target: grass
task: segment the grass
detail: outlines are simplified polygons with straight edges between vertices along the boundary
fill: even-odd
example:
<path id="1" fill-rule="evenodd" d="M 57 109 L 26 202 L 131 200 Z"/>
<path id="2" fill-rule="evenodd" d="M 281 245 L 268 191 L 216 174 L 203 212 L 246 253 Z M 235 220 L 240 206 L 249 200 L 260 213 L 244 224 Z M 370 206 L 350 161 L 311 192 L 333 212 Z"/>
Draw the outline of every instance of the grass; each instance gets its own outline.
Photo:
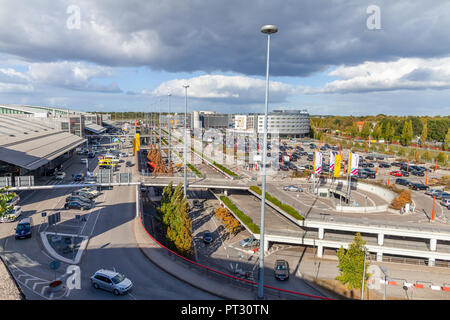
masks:
<path id="1" fill-rule="evenodd" d="M 239 218 L 241 222 L 247 226 L 253 233 L 258 234 L 260 233 L 260 229 L 257 225 L 253 223 L 252 219 L 246 215 L 239 209 L 236 206 L 229 198 L 225 196 L 221 196 L 220 198 L 223 203 Z"/>
<path id="2" fill-rule="evenodd" d="M 267 194 L 267 191 L 265 196 L 267 200 L 287 213 L 297 220 L 304 220 L 304 217 L 298 213 L 295 209 L 288 205 L 283 203 L 279 200 L 268 193 Z M 260 188 L 257 186 L 251 186 L 250 189 L 255 192 L 259 195 L 261 196 L 262 192 Z"/>

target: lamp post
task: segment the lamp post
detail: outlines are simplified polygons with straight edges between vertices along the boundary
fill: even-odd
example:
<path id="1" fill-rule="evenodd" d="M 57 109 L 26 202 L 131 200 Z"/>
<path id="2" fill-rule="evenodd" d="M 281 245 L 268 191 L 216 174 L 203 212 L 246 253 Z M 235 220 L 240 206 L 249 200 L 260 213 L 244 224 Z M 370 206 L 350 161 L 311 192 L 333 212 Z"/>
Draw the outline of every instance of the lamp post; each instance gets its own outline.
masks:
<path id="1" fill-rule="evenodd" d="M 263 139 L 262 176 L 262 191 L 261 210 L 260 243 L 260 258 L 259 271 L 258 294 L 258 298 L 263 299 L 264 264 L 264 224 L 265 210 L 266 176 L 266 167 L 267 145 L 267 127 L 268 109 L 269 87 L 269 72 L 270 50 L 270 35 L 279 31 L 275 25 L 266 25 L 261 28 L 261 32 L 267 35 L 267 50 L 266 73 L 265 103 L 264 128 Z"/>
<path id="2" fill-rule="evenodd" d="M 386 300 L 386 293 L 387 281 L 389 281 L 389 277 L 387 275 L 387 269 L 383 266 L 380 267 L 380 268 L 384 275 L 385 280 L 384 283 L 384 300 Z"/>
<path id="3" fill-rule="evenodd" d="M 168 154 L 168 161 L 170 165 L 171 159 L 171 122 L 170 105 L 170 99 L 171 93 L 168 93 L 168 130 L 169 134 L 168 139 L 168 149 L 169 147 Z"/>
<path id="4" fill-rule="evenodd" d="M 187 149 L 187 88 L 189 88 L 189 84 L 182 85 L 185 89 L 185 112 L 184 127 L 185 131 L 184 138 L 184 156 L 183 154 L 184 162 L 184 196 L 187 197 Z"/>
<path id="5" fill-rule="evenodd" d="M 159 115 L 158 119 L 159 135 L 159 149 L 161 153 L 161 139 L 162 135 L 161 126 L 161 103 L 162 99 L 159 99 Z"/>

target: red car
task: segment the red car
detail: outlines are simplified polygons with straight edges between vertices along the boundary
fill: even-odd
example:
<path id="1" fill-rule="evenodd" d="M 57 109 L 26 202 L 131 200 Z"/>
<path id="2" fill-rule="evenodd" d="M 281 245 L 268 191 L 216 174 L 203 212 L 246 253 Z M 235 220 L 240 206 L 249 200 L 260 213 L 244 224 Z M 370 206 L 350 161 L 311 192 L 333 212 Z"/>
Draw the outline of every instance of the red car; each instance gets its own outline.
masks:
<path id="1" fill-rule="evenodd" d="M 402 175 L 402 172 L 400 171 L 392 171 L 388 174 L 393 175 L 399 177 L 403 176 Z"/>

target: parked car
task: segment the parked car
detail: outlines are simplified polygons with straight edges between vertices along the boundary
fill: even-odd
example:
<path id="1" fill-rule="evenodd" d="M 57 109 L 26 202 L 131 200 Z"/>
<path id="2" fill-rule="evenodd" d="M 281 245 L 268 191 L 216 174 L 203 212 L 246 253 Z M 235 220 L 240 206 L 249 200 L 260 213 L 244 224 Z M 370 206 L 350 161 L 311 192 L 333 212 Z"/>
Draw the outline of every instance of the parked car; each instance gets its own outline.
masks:
<path id="1" fill-rule="evenodd" d="M 402 171 L 393 171 L 389 172 L 389 175 L 398 176 L 396 177 L 401 177 L 402 175 Z"/>
<path id="2" fill-rule="evenodd" d="M 130 161 L 126 161 L 126 167 L 132 167 L 133 165 L 134 164 Z"/>
<path id="3" fill-rule="evenodd" d="M 450 193 L 444 192 L 440 193 L 435 197 L 439 200 L 445 199 L 446 198 L 450 198 Z"/>
<path id="4" fill-rule="evenodd" d="M 257 246 L 259 244 L 259 240 L 253 237 L 249 237 L 240 241 L 240 246 L 243 247 L 248 247 Z"/>
<path id="5" fill-rule="evenodd" d="M 274 275 L 276 279 L 281 280 L 287 280 L 289 277 L 289 265 L 287 261 L 285 260 L 276 260 L 274 270 Z"/>
<path id="6" fill-rule="evenodd" d="M 440 201 L 441 206 L 442 205 L 446 207 L 450 206 L 450 198 L 446 198 Z"/>
<path id="7" fill-rule="evenodd" d="M 26 238 L 31 238 L 32 234 L 32 218 L 30 217 L 26 218 L 22 218 L 24 219 L 20 220 L 16 228 L 15 229 L 15 239 Z"/>
<path id="8" fill-rule="evenodd" d="M 374 167 L 375 167 L 374 163 L 370 162 L 368 164 L 367 162 L 367 167 L 373 168 Z"/>
<path id="9" fill-rule="evenodd" d="M 396 184 L 405 185 L 403 186 L 407 186 L 411 183 L 409 181 L 405 179 L 397 178 L 395 181 Z"/>
<path id="10" fill-rule="evenodd" d="M 427 195 L 429 195 L 433 197 L 438 195 L 442 193 L 444 193 L 444 191 L 443 190 L 433 189 L 429 189 L 424 193 Z"/>
<path id="11" fill-rule="evenodd" d="M 69 201 L 65 203 L 64 208 L 65 209 L 78 209 L 83 211 L 84 210 L 88 210 L 92 208 L 93 206 L 93 204 L 88 203 L 81 201 Z"/>
<path id="12" fill-rule="evenodd" d="M 401 171 L 402 175 L 403 176 L 408 177 L 406 176 L 410 176 L 409 172 L 405 171 Z"/>
<path id="13" fill-rule="evenodd" d="M 430 187 L 423 185 L 425 184 L 417 183 L 411 183 L 409 187 L 414 190 L 426 190 Z"/>
<path id="14" fill-rule="evenodd" d="M 287 185 L 289 186 L 285 186 L 284 185 L 283 190 L 287 191 L 296 192 L 301 192 L 304 190 L 300 187 L 292 185 Z"/>
<path id="15" fill-rule="evenodd" d="M 391 166 L 390 164 L 383 162 L 379 162 L 379 167 L 382 168 L 390 168 Z"/>
<path id="16" fill-rule="evenodd" d="M 207 244 L 210 244 L 213 240 L 211 232 L 209 230 L 205 230 L 207 231 L 204 231 L 203 236 L 203 242 Z"/>
<path id="17" fill-rule="evenodd" d="M 280 165 L 280 169 L 284 171 L 289 171 L 289 168 L 285 165 Z"/>
<path id="18" fill-rule="evenodd" d="M 425 176 L 425 173 L 423 171 L 413 170 L 412 169 L 411 174 L 417 176 L 423 176 L 421 177 Z"/>
<path id="19" fill-rule="evenodd" d="M 16 221 L 18 217 L 20 217 L 22 213 L 22 209 L 21 206 L 14 206 L 11 210 L 8 211 L 0 218 L 0 222 L 12 222 Z"/>
<path id="20" fill-rule="evenodd" d="M 103 289 L 112 292 L 116 295 L 124 294 L 124 293 L 128 292 L 132 289 L 133 285 L 131 281 L 122 274 L 115 271 L 101 269 L 96 271 L 94 275 L 90 278 L 92 286 L 96 289 Z"/>
<path id="21" fill-rule="evenodd" d="M 62 180 L 66 177 L 66 173 L 64 172 L 57 172 L 55 175 L 55 179 L 58 180 Z"/>
<path id="22" fill-rule="evenodd" d="M 83 196 L 87 198 L 92 199 L 95 197 L 93 194 L 88 192 L 84 190 L 75 190 L 77 191 L 73 191 L 72 194 L 74 196 Z"/>
<path id="23" fill-rule="evenodd" d="M 203 207 L 203 203 L 196 199 L 194 200 L 193 201 L 193 207 L 195 208 L 202 209 Z"/>
<path id="24" fill-rule="evenodd" d="M 359 171 L 358 169 L 358 172 L 356 176 L 358 178 L 363 179 L 367 179 L 368 177 L 368 176 L 367 172 L 363 171 Z"/>
<path id="25" fill-rule="evenodd" d="M 67 197 L 66 198 L 66 202 L 76 201 L 80 202 L 84 202 L 88 204 L 91 204 L 93 200 L 90 199 L 83 196 L 69 196 Z"/>
<path id="26" fill-rule="evenodd" d="M 74 177 L 74 181 L 83 181 L 84 177 L 84 174 L 82 173 L 78 173 L 80 174 L 76 174 Z"/>

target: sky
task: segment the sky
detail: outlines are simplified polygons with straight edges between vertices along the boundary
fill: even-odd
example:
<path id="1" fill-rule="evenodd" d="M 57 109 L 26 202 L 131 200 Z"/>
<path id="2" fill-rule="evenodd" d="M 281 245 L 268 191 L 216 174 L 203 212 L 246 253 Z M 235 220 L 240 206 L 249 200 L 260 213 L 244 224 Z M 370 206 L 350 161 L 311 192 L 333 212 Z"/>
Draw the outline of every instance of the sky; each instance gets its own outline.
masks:
<path id="1" fill-rule="evenodd" d="M 222 113 L 264 112 L 267 36 L 260 32 L 262 25 L 275 24 L 279 31 L 270 37 L 270 76 L 269 109 L 305 109 L 312 115 L 437 115 L 446 116 L 450 113 L 450 2 L 445 0 L 377 0 L 278 0 L 272 1 L 154 0 L 0 0 L 0 104 L 17 104 L 40 105 L 87 111 L 117 112 L 136 111 L 167 111 L 170 100 L 171 112 L 184 112 L 186 92 L 183 85 L 187 84 L 188 111 L 207 110 Z"/>

